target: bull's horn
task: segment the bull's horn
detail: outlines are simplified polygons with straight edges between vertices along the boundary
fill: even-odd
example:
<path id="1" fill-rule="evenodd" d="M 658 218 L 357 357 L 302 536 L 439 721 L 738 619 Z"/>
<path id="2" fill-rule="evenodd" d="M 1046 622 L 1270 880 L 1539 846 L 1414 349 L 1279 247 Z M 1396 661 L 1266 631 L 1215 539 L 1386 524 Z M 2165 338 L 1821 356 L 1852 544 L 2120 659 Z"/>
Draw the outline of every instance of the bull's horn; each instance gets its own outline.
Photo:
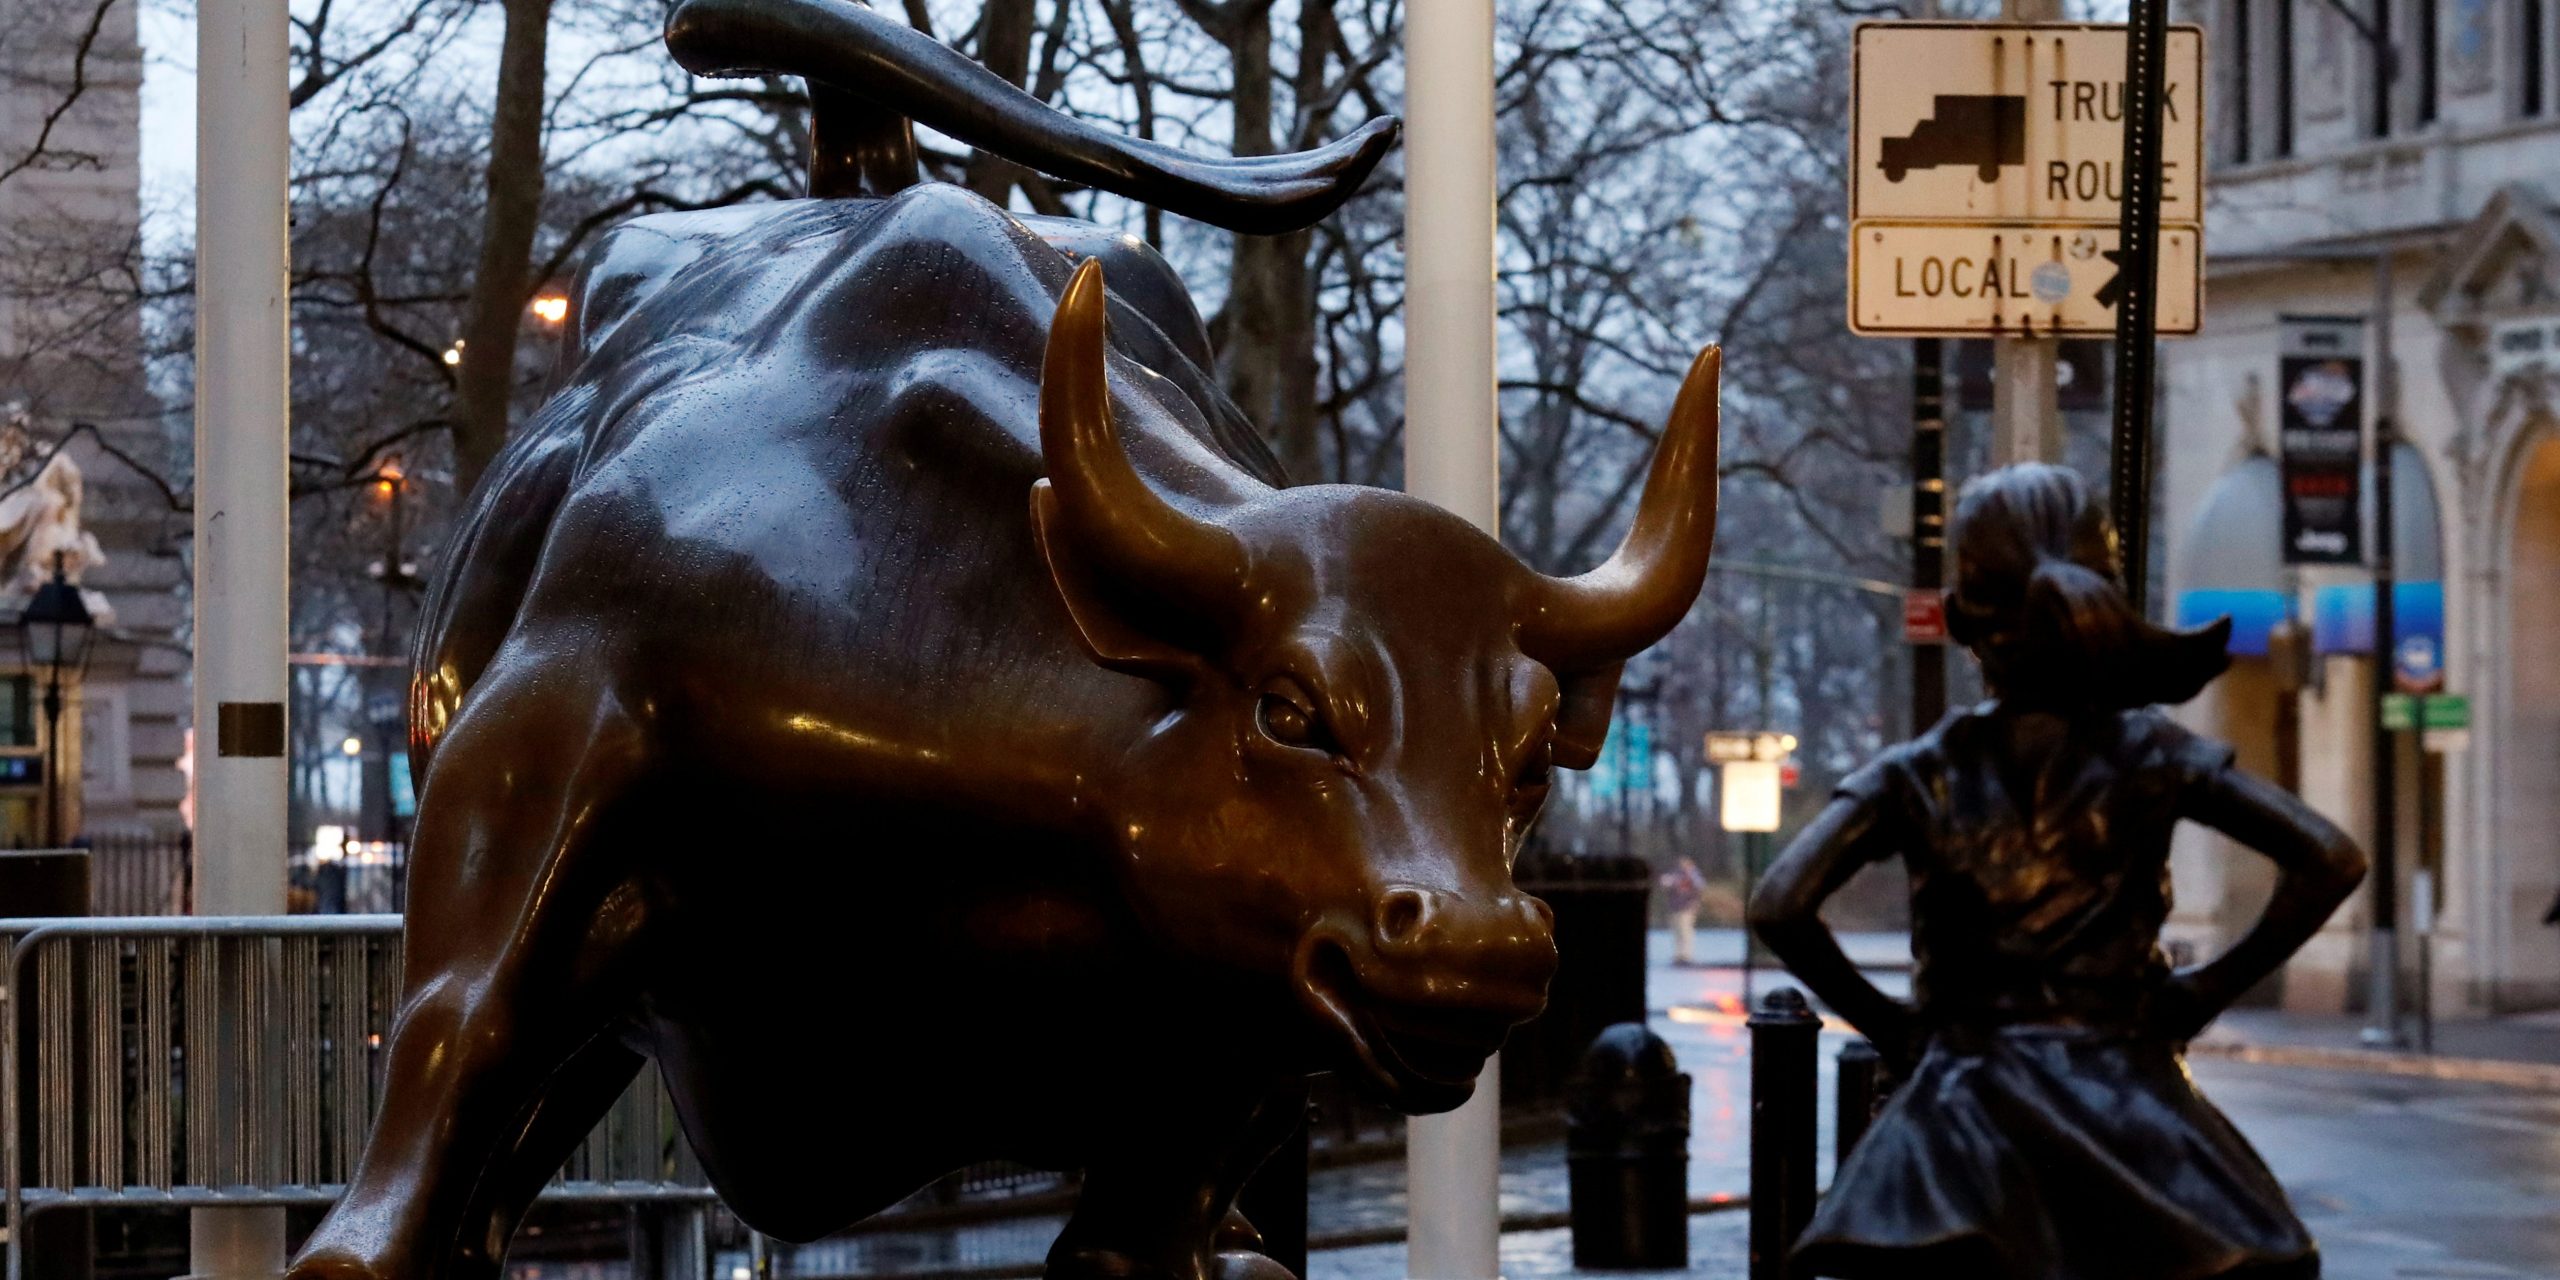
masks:
<path id="1" fill-rule="evenodd" d="M 1599 568 L 1572 578 L 1535 577 L 1521 617 L 1522 652 L 1561 672 L 1580 671 L 1624 661 L 1670 632 L 1685 615 L 1702 586 L 1712 550 L 1717 496 L 1719 347 L 1709 345 L 1692 363 L 1665 426 L 1631 528 L 1613 555 Z"/>
<path id="2" fill-rule="evenodd" d="M 1195 607 L 1234 596 L 1248 563 L 1241 542 L 1228 530 L 1180 511 L 1159 497 L 1133 467 L 1113 422 L 1106 377 L 1105 290 L 1100 260 L 1088 258 L 1077 268 L 1055 312 L 1042 370 L 1039 411 L 1042 452 L 1063 529 L 1082 561 L 1149 596 L 1174 599 Z"/>

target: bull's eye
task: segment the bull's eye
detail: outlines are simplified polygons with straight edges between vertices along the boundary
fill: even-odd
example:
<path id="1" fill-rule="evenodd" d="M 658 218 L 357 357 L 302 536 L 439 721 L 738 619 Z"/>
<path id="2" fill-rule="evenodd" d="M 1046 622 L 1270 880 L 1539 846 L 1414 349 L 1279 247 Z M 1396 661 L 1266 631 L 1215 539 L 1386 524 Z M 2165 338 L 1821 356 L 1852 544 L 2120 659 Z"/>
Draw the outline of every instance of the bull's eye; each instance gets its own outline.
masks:
<path id="1" fill-rule="evenodd" d="M 1333 743 L 1323 724 L 1312 708 L 1287 694 L 1275 691 L 1263 694 L 1256 711 L 1256 724 L 1259 731 L 1274 742 L 1287 747 L 1331 751 Z"/>

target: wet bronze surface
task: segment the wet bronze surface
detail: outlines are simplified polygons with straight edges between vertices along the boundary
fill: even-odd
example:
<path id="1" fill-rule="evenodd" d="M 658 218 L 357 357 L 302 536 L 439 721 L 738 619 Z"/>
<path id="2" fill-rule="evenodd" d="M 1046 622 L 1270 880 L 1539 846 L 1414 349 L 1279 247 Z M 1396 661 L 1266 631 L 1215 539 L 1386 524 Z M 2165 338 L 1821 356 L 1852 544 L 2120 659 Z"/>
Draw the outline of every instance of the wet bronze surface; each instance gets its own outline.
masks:
<path id="1" fill-rule="evenodd" d="M 360 1171 L 293 1271 L 298 1278 L 493 1276 L 525 1204 L 636 1070 L 653 1059 L 721 1195 L 753 1227 L 796 1240 L 848 1225 L 962 1163 L 1001 1158 L 1085 1171 L 1083 1200 L 1049 1261 L 1052 1276 L 1269 1276 L 1229 1201 L 1297 1116 L 1307 1071 L 1345 1069 L 1410 1112 L 1453 1108 L 1507 1030 L 1539 1009 L 1555 959 L 1547 910 L 1512 885 L 1508 863 L 1556 764 L 1587 765 L 1605 727 L 1618 664 L 1676 624 L 1703 581 L 1714 517 L 1716 355 L 1703 354 L 1678 400 L 1628 540 L 1608 565 L 1574 580 L 1540 576 L 1455 515 L 1393 492 L 1342 486 L 1289 487 L 1205 368 L 1209 345 L 1179 280 L 1143 246 L 1094 227 L 1017 219 L 956 188 L 900 182 L 877 109 L 972 129 L 967 78 L 838 107 L 839 195 L 632 222 L 597 246 L 576 289 L 559 387 L 473 495 L 428 602 L 411 708 L 422 799 L 412 852 L 406 990 L 381 1114 Z M 964 139 L 1050 151 L 1015 156 L 1258 229 L 1322 216 L 1364 176 L 1391 125 L 1338 156 L 1185 167 L 1100 135 L 1048 134 L 1014 119 Z M 897 51 L 864 53 L 863 14 L 840 4 L 696 0 L 674 23 L 796 21 L 791 59 L 730 46 L 708 65 L 908 70 Z"/>
<path id="2" fill-rule="evenodd" d="M 2275 1180 L 2243 1137 L 2196 1091 L 2179 1055 L 2188 1040 L 2307 941 L 2361 880 L 2364 858 L 2345 835 L 2290 793 L 2235 768 L 2231 748 L 2188 732 L 2153 703 L 2190 698 L 2225 667 L 2228 622 L 2184 633 L 2144 622 L 2116 580 L 2114 532 L 2075 474 L 2028 463 L 1968 483 L 1955 516 L 1958 585 L 1948 602 L 1952 633 L 1980 658 L 1994 700 L 1959 712 L 1853 774 L 1774 866 L 1751 903 L 1752 926 L 1803 980 L 1869 1037 L 1906 1078 L 1834 1180 L 1794 1256 L 1807 1273 L 1858 1279 L 1956 1274 L 1998 1280 L 2317 1275 L 2318 1253 Z M 2273 860 L 2277 889 L 2260 922 L 2226 953 L 2204 965 L 2172 971 L 2158 944 L 2170 907 L 2169 838 L 2179 820 L 2200 822 Z M 1900 856 L 1911 879 L 1914 1004 L 1887 999 L 1847 959 L 1816 913 L 1860 867 Z"/>

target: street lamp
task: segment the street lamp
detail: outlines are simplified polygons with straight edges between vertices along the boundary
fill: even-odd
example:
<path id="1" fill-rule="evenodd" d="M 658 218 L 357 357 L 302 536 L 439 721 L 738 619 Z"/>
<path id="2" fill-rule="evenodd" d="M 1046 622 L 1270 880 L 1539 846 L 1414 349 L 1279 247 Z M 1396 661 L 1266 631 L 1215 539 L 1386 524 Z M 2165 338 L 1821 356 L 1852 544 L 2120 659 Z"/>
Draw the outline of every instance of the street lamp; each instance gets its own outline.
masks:
<path id="1" fill-rule="evenodd" d="M 42 705 L 46 722 L 45 755 L 45 826 L 47 847 L 62 845 L 59 777 L 59 746 L 63 675 L 66 669 L 76 674 L 85 668 L 94 629 L 93 618 L 78 588 L 68 582 L 65 570 L 66 553 L 57 550 L 51 578 L 36 590 L 20 617 L 18 625 L 25 665 L 30 672 L 42 668 L 48 676 Z"/>

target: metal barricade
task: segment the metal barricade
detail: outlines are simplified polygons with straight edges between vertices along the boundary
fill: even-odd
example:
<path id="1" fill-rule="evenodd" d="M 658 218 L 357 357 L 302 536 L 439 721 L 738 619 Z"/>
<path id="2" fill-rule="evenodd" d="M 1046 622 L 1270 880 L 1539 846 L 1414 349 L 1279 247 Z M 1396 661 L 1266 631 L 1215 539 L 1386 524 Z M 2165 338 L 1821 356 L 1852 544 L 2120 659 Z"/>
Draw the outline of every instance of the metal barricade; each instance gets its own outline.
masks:
<path id="1" fill-rule="evenodd" d="M 381 1096 L 385 1049 L 400 990 L 400 916 L 154 917 L 0 920 L 0 942 L 10 960 L 0 1022 L 0 1159 L 5 1168 L 10 1280 L 17 1278 L 25 1217 L 50 1208 L 316 1203 L 334 1199 L 351 1173 Z M 551 1198 L 710 1201 L 706 1178 L 678 1128 L 656 1071 L 646 1070 L 545 1191 Z"/>

